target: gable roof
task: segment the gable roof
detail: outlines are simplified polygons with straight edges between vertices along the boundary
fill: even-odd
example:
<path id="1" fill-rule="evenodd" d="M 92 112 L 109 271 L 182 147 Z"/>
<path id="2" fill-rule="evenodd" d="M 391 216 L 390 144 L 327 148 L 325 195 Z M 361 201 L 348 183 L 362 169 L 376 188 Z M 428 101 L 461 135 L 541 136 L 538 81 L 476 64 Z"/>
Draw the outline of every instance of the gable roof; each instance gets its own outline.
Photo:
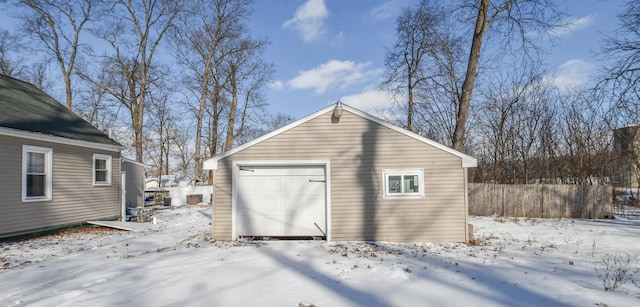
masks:
<path id="1" fill-rule="evenodd" d="M 104 133 L 84 120 L 50 96 L 32 84 L 0 74 L 0 122 L 0 128 L 8 128 L 3 130 L 16 132 L 20 136 L 25 136 L 24 132 L 30 132 L 29 136 L 34 138 L 33 134 L 44 136 L 51 136 L 92 143 L 96 143 L 104 145 L 122 147 L 119 143 L 111 139 Z"/>
<path id="2" fill-rule="evenodd" d="M 459 157 L 462 159 L 462 168 L 477 167 L 477 159 L 462 153 L 444 145 L 394 125 L 386 121 L 349 106 L 341 103 L 344 110 L 398 132 L 412 138 Z M 332 104 L 316 112 L 287 125 L 226 152 L 222 153 L 203 162 L 204 169 L 217 169 L 218 161 L 245 149 L 269 139 L 273 137 L 307 122 L 320 116 L 328 112 L 332 112 L 336 104 Z"/>

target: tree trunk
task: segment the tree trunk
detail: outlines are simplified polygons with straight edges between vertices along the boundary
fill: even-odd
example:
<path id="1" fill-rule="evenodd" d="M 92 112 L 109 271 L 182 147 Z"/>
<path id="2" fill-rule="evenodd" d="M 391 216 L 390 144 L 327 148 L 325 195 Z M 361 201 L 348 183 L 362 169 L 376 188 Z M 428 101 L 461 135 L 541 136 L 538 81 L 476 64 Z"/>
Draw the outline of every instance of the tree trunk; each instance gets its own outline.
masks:
<path id="1" fill-rule="evenodd" d="M 231 88 L 232 100 L 229 112 L 227 126 L 227 130 L 224 150 L 225 152 L 233 148 L 233 144 L 235 139 L 234 134 L 235 120 L 238 100 L 237 93 L 236 71 L 233 67 L 230 72 L 230 82 Z"/>
<path id="2" fill-rule="evenodd" d="M 194 158 L 195 164 L 195 178 L 201 178 L 202 170 L 203 166 L 201 162 L 201 149 L 202 129 L 204 113 L 205 108 L 206 104 L 207 96 L 209 73 L 204 73 L 203 80 L 201 84 L 201 94 L 198 112 L 197 116 L 195 146 L 195 154 Z"/>
<path id="3" fill-rule="evenodd" d="M 143 135 L 142 131 L 143 123 L 143 113 L 142 111 L 143 107 L 142 103 L 138 104 L 134 104 L 133 109 L 134 109 L 134 113 L 132 117 L 133 123 L 132 123 L 134 131 L 135 141 L 136 157 L 136 161 L 142 163 L 143 161 Z"/>
<path id="4" fill-rule="evenodd" d="M 453 139 L 453 149 L 460 151 L 463 149 L 466 130 L 466 124 L 468 117 L 469 108 L 475 81 L 477 74 L 479 60 L 482 46 L 483 36 L 487 26 L 486 21 L 490 3 L 490 0 L 481 0 L 476 21 L 475 28 L 465 78 L 462 87 L 462 92 L 460 97 L 456 119 L 456 124 Z"/>

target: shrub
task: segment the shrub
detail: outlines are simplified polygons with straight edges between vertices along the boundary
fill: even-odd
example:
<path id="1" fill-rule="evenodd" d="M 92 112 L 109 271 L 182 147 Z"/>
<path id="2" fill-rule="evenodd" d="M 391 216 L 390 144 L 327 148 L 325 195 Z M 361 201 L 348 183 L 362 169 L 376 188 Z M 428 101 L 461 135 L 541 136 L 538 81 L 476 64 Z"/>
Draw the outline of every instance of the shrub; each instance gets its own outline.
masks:
<path id="1" fill-rule="evenodd" d="M 636 264 L 636 260 L 637 256 L 631 256 L 627 253 L 622 254 L 605 254 L 601 260 L 601 267 L 596 267 L 595 270 L 599 278 L 602 279 L 604 290 L 610 292 L 614 291 L 626 282 L 630 281 L 635 285 L 634 275 L 640 271 Z"/>

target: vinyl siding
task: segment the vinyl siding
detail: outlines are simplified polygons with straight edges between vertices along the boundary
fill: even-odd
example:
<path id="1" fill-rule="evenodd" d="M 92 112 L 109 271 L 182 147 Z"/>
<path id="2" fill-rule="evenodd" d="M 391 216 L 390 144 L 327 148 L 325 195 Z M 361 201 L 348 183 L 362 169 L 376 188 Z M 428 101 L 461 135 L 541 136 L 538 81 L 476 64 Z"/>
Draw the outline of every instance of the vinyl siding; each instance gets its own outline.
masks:
<path id="1" fill-rule="evenodd" d="M 346 111 L 337 123 L 332 123 L 330 111 L 297 126 L 218 161 L 218 168 L 215 172 L 215 209 L 213 231 L 216 240 L 228 240 L 232 239 L 231 218 L 231 179 L 231 161 L 251 160 L 331 160 L 331 240 L 365 240 L 407 242 L 441 241 L 456 242 L 465 242 L 466 220 L 464 171 L 461 158 L 425 143 Z M 424 169 L 424 179 L 425 197 L 420 199 L 383 199 L 382 169 Z"/>
<path id="2" fill-rule="evenodd" d="M 120 197 L 119 193 L 120 173 L 120 152 L 114 152 L 40 141 L 30 140 L 0 135 L 0 184 L 0 237 L 3 237 L 81 223 L 94 219 L 114 219 L 120 215 Z M 40 146 L 53 149 L 53 159 L 52 200 L 37 202 L 21 202 L 22 182 L 22 145 Z M 93 186 L 93 153 L 112 155 L 112 186 Z"/>
<path id="3" fill-rule="evenodd" d="M 126 197 L 127 207 L 133 207 L 144 206 L 144 200 L 145 178 L 144 173 L 145 169 L 143 166 L 134 164 L 126 161 L 122 163 L 122 170 L 126 172 Z"/>

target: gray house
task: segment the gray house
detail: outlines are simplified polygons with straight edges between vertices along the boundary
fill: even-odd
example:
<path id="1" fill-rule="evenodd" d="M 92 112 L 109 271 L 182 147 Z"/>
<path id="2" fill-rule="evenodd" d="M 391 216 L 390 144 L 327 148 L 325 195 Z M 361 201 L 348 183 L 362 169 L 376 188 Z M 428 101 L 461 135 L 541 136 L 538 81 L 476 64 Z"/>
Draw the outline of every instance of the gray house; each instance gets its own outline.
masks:
<path id="1" fill-rule="evenodd" d="M 205 161 L 204 169 L 213 170 L 214 206 L 212 231 L 214 239 L 223 241 L 256 236 L 283 237 L 323 237 L 329 240 L 361 240 L 407 242 L 443 241 L 452 242 L 468 242 L 467 168 L 477 166 L 477 160 L 438 143 L 415 134 L 351 107 L 337 103 L 241 146 Z"/>
<path id="2" fill-rule="evenodd" d="M 0 237 L 5 237 L 63 227 L 97 219 L 116 219 L 121 215 L 120 170 L 120 151 L 122 146 L 66 108 L 34 85 L 0 74 Z"/>

